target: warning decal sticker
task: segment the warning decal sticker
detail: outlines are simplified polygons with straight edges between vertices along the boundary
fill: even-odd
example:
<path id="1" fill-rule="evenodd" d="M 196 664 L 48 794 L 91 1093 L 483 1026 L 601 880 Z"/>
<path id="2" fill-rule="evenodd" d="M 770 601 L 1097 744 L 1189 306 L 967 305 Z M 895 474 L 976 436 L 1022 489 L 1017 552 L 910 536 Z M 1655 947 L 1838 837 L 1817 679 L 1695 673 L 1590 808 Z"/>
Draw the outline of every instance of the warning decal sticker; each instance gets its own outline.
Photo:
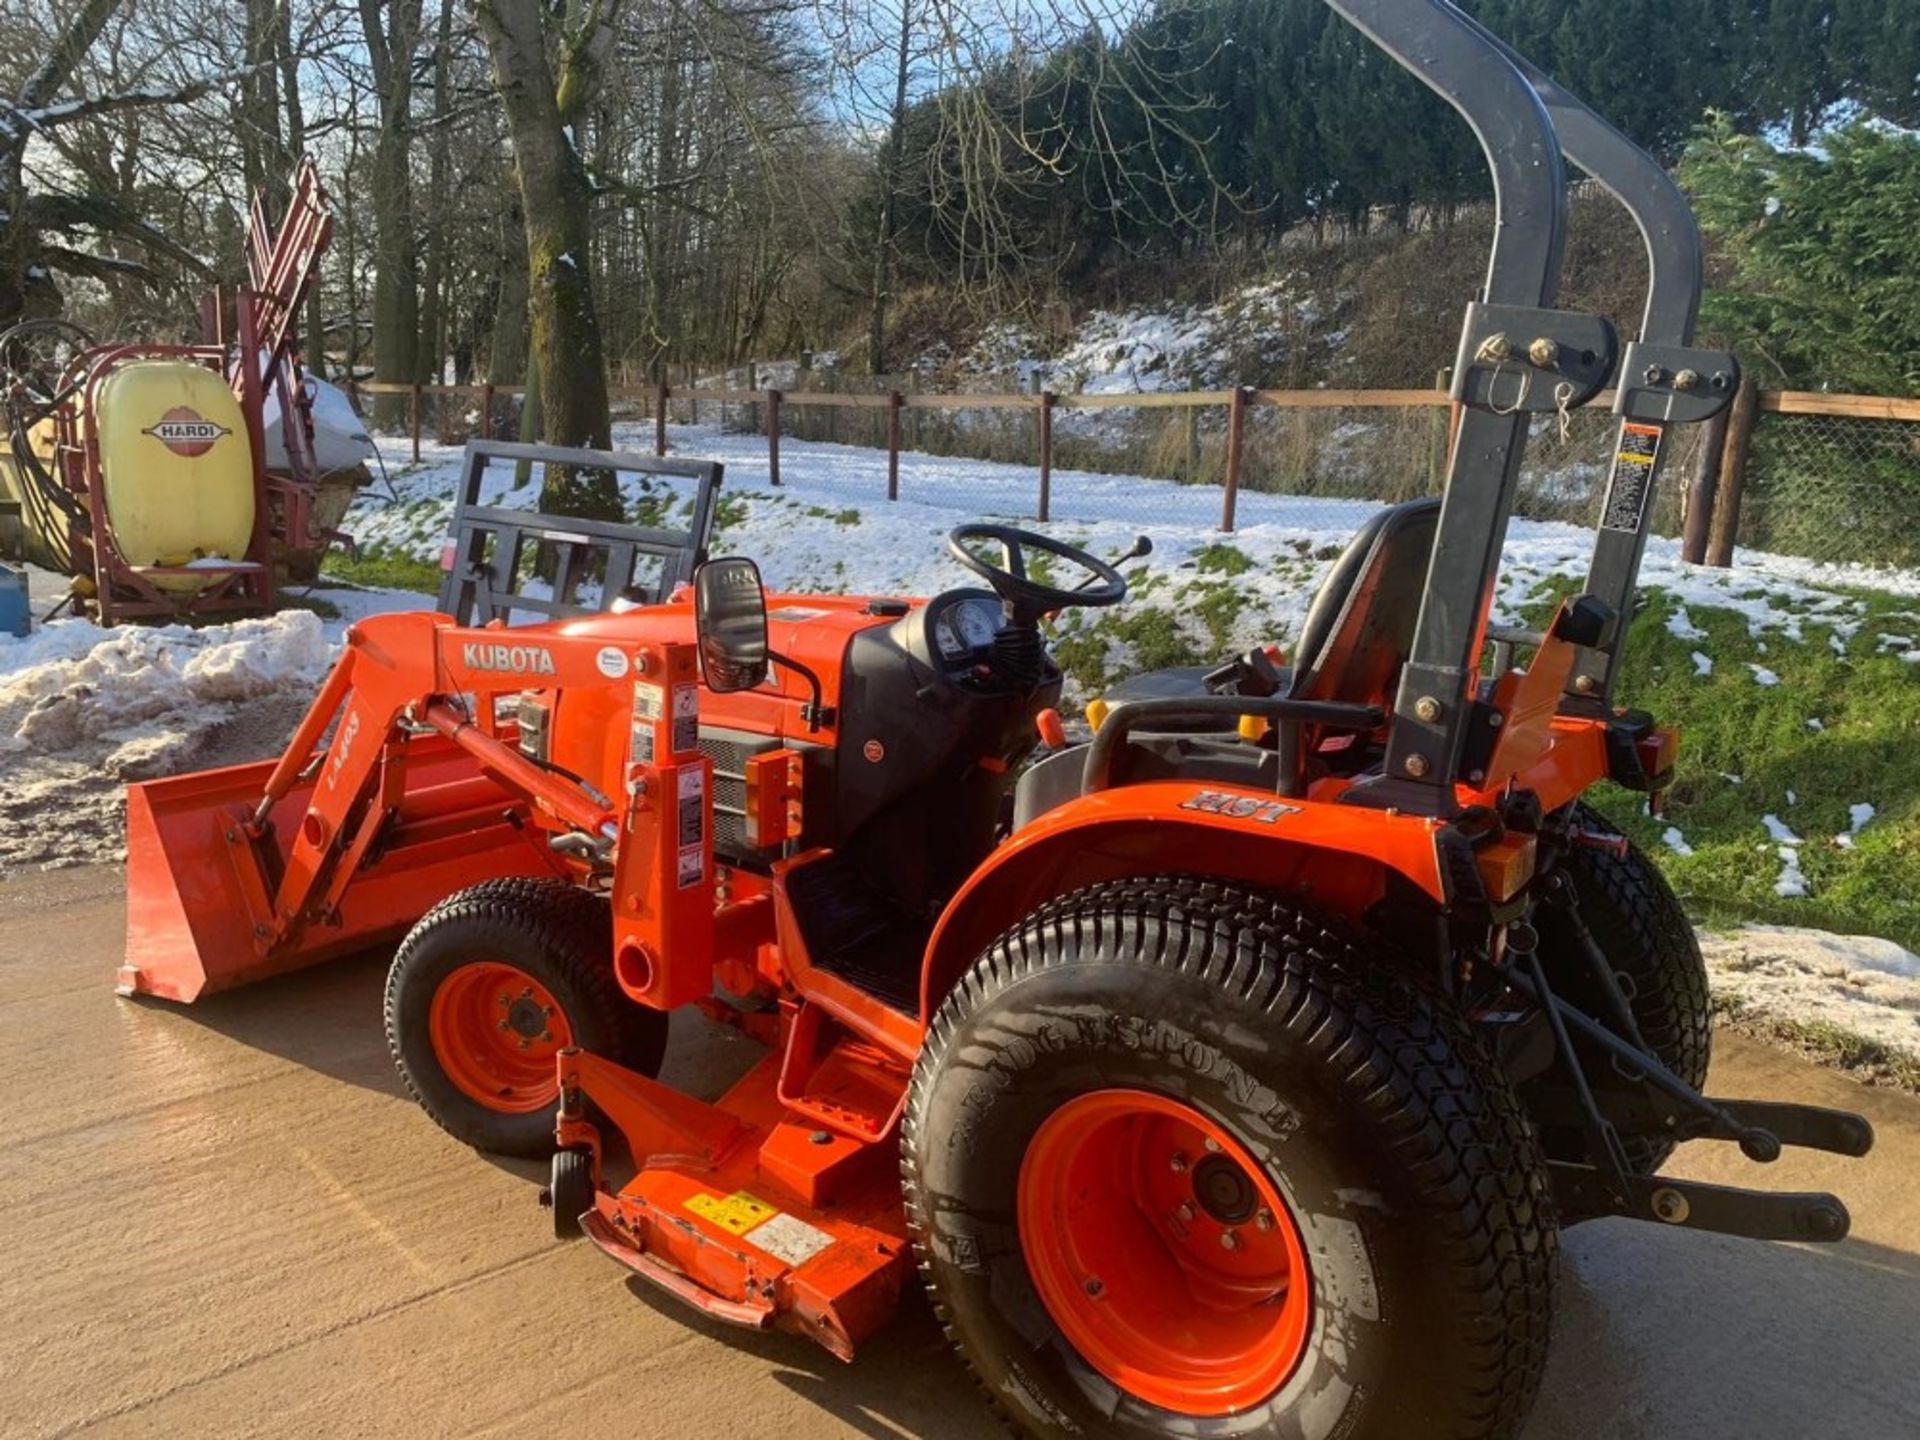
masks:
<path id="1" fill-rule="evenodd" d="M 687 888 L 701 883 L 706 877 L 705 845 L 705 806 L 704 771 L 694 764 L 679 771 L 676 788 L 678 840 L 677 879 L 679 888 Z"/>
<path id="2" fill-rule="evenodd" d="M 698 686 L 694 683 L 681 683 L 673 686 L 673 711 L 671 745 L 674 755 L 689 754 L 698 747 Z"/>
<path id="3" fill-rule="evenodd" d="M 1600 528 L 1631 533 L 1639 531 L 1652 491 L 1652 476 L 1663 432 L 1662 427 L 1627 424 L 1622 429 L 1619 450 L 1615 455 Z"/>
<path id="4" fill-rule="evenodd" d="M 664 711 L 665 692 L 662 686 L 643 682 L 635 682 L 634 691 L 630 764 L 652 764 L 656 760 L 654 731 L 655 723 Z"/>
<path id="5" fill-rule="evenodd" d="M 686 1201 L 684 1208 L 733 1235 L 740 1236 L 780 1213 L 774 1207 L 741 1190 L 724 1199 L 706 1192 L 697 1193 Z"/>
<path id="6" fill-rule="evenodd" d="M 747 1233 L 744 1238 L 758 1249 L 796 1268 L 834 1243 L 831 1235 L 783 1211 Z"/>

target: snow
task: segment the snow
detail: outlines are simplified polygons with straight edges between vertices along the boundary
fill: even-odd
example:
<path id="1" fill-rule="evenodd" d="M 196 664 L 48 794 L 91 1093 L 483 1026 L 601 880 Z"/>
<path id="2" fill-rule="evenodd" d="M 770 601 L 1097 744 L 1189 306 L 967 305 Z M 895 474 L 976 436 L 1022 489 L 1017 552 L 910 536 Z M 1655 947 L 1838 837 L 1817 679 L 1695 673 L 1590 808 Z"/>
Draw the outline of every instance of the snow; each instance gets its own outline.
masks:
<path id="1" fill-rule="evenodd" d="M 1706 632 L 1698 628 L 1693 622 L 1685 606 L 1678 606 L 1668 617 L 1666 623 L 1667 629 L 1675 638 L 1685 641 L 1703 640 L 1707 638 Z"/>
<path id="2" fill-rule="evenodd" d="M 211 730 L 232 717 L 234 705 L 279 691 L 310 692 L 324 675 L 333 654 L 319 618 L 312 612 L 293 610 L 254 620 L 199 629 L 178 625 L 105 631 L 83 619 L 58 620 L 44 627 L 25 644 L 0 651 L 0 747 L 10 752 L 65 753 L 83 749 L 100 752 L 100 763 L 109 774 L 126 779 L 159 773 L 187 755 Z"/>
<path id="3" fill-rule="evenodd" d="M 954 366 L 962 373 L 1012 376 L 1022 381 L 1022 389 L 1051 388 L 1062 393 L 1109 395 L 1214 388 L 1228 384 L 1232 373 L 1245 373 L 1249 345 L 1261 348 L 1264 359 L 1277 360 L 1303 344 L 1331 354 L 1344 336 L 1336 333 L 1308 334 L 1318 316 L 1314 303 L 1292 293 L 1300 277 L 1286 275 L 1243 286 L 1206 305 L 1177 304 L 1157 309 L 1094 310 L 1055 348 L 1026 325 L 1010 321 L 987 327 Z M 1065 413 L 1056 421 L 1078 429 L 1098 427 L 1099 417 Z M 927 358 L 936 365 L 949 357 L 937 353 Z"/>
<path id="4" fill-rule="evenodd" d="M 1774 814 L 1768 813 L 1761 818 L 1771 837 L 1776 841 L 1785 845 L 1798 845 L 1803 843 L 1802 838 L 1796 834 Z"/>
<path id="5" fill-rule="evenodd" d="M 1849 936 L 1799 927 L 1748 925 L 1728 935 L 1701 934 L 1700 942 L 1715 992 L 1737 1000 L 1744 1011 L 1778 1019 L 1825 1022 L 1920 1059 L 1920 958 L 1896 943 L 1875 937 Z"/>
<path id="6" fill-rule="evenodd" d="M 1808 882 L 1800 866 L 1800 854 L 1797 848 L 1787 845 L 1777 847 L 1777 854 L 1783 865 L 1774 885 L 1775 893 L 1782 898 L 1805 898 L 1808 893 Z"/>
<path id="7" fill-rule="evenodd" d="M 1810 731 L 1815 732 L 1819 732 L 1823 731 L 1825 727 L 1823 721 L 1817 717 L 1809 717 L 1804 723 L 1806 728 Z"/>
<path id="8" fill-rule="evenodd" d="M 1849 830 L 1833 837 L 1835 845 L 1842 849 L 1850 850 L 1854 848 L 1855 838 L 1865 826 L 1873 820 L 1877 814 L 1876 807 L 1868 802 L 1858 802 L 1849 807 Z"/>
<path id="9" fill-rule="evenodd" d="M 1677 826 L 1667 826 L 1662 835 L 1662 842 L 1678 856 L 1685 857 L 1692 856 L 1695 852 Z"/>
<path id="10" fill-rule="evenodd" d="M 83 618 L 64 618 L 37 625 L 24 639 L 0 635 L 0 873 L 17 866 L 118 859 L 123 846 L 122 800 L 125 783 L 197 768 L 255 760 L 278 752 L 333 661 L 346 624 L 375 611 L 429 606 L 432 601 L 406 592 L 328 588 L 323 595 L 342 615 L 332 622 L 302 608 L 229 624 L 103 627 Z M 46 596 L 65 590 L 63 579 L 30 569 L 37 613 L 47 610 Z"/>
<path id="11" fill-rule="evenodd" d="M 1777 686 L 1780 682 L 1778 675 L 1768 668 L 1753 662 L 1746 662 L 1756 683 L 1764 687 Z"/>
<path id="12" fill-rule="evenodd" d="M 1695 674 L 1699 677 L 1703 677 L 1713 674 L 1714 664 L 1712 658 L 1701 651 L 1691 651 L 1691 658 L 1695 668 Z"/>

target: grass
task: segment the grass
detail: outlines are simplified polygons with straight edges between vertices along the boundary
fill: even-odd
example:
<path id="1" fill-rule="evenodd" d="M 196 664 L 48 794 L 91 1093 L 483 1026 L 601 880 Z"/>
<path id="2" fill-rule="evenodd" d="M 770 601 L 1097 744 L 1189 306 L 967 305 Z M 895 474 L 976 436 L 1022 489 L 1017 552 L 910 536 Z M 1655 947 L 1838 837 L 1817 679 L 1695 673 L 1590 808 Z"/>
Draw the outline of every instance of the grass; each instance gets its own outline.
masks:
<path id="1" fill-rule="evenodd" d="M 1689 616 L 1706 640 L 1679 640 L 1666 627 L 1674 603 L 1657 593 L 1632 626 L 1618 697 L 1682 729 L 1681 751 L 1664 818 L 1647 817 L 1641 797 L 1603 785 L 1592 798 L 1654 855 L 1692 912 L 1705 923 L 1771 922 L 1877 935 L 1920 950 L 1920 668 L 1876 646 L 1879 633 L 1915 633 L 1911 601 L 1861 592 L 1866 621 L 1840 654 L 1829 644 L 1830 627 L 1808 617 L 1800 644 L 1771 633 L 1756 640 L 1736 613 L 1693 607 Z M 1761 818 L 1772 813 L 1804 840 L 1798 851 L 1810 892 L 1803 898 L 1782 898 L 1773 889 L 1782 865 Z M 1872 803 L 1877 814 L 1846 849 L 1834 839 L 1850 829 L 1850 805 Z M 1668 825 L 1679 828 L 1694 854 L 1676 855 L 1661 839 Z M 1692 655 L 1696 649 L 1713 657 L 1713 673 L 1698 676 Z M 1780 678 L 1775 686 L 1759 684 L 1749 664 L 1762 665 Z"/>
<path id="2" fill-rule="evenodd" d="M 1694 606 L 1689 617 L 1707 638 L 1682 640 L 1667 629 L 1676 602 L 1656 590 L 1632 625 L 1617 698 L 1682 729 L 1680 759 L 1662 817 L 1647 816 L 1644 797 L 1603 783 L 1589 797 L 1658 861 L 1696 920 L 1711 927 L 1756 922 L 1800 925 L 1884 937 L 1920 951 L 1920 667 L 1877 645 L 1879 634 L 1920 634 L 1915 601 L 1860 591 L 1859 631 L 1836 653 L 1830 625 L 1804 614 L 1798 643 L 1772 630 L 1755 639 L 1742 614 Z M 1137 671 L 1215 661 L 1228 654 L 1243 602 L 1234 564 L 1217 545 L 1194 571 L 1152 575 L 1121 608 L 1071 617 L 1055 632 L 1054 650 L 1064 669 L 1089 697 Z M 1798 852 L 1809 894 L 1785 899 L 1774 890 L 1783 865 L 1761 817 L 1773 814 L 1803 839 Z M 1845 847 L 1834 838 L 1850 831 L 1852 804 L 1872 803 L 1876 817 Z M 1694 853 L 1678 855 L 1662 839 L 1669 825 L 1678 829 Z M 1700 676 L 1692 657 L 1696 650 L 1713 657 L 1713 673 Z M 1533 623 L 1543 623 L 1563 584 L 1537 607 Z M 1780 683 L 1761 685 L 1749 665 L 1765 666 Z"/>
<path id="3" fill-rule="evenodd" d="M 334 579 L 361 586 L 406 590 L 434 594 L 440 589 L 442 572 L 436 563 L 416 558 L 398 551 L 384 550 L 379 552 L 363 553 L 357 560 L 337 552 L 330 553 L 322 565 L 322 579 Z"/>

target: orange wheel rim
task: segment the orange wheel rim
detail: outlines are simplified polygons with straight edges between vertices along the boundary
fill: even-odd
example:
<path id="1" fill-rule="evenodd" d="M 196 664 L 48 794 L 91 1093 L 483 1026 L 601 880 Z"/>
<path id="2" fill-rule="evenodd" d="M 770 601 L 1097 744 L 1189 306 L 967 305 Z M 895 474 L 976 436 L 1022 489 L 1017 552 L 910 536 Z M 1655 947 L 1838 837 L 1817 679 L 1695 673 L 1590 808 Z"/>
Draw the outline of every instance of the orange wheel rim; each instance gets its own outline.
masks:
<path id="1" fill-rule="evenodd" d="M 572 1043 L 570 1025 L 551 993 L 528 973 L 508 963 L 468 962 L 451 971 L 434 992 L 429 1015 L 429 1033 L 435 1056 L 445 1074 L 464 1095 L 487 1108 L 504 1113 L 529 1113 L 553 1107 L 559 1098 L 554 1054 Z"/>
<path id="2" fill-rule="evenodd" d="M 1032 1281 L 1056 1324 L 1086 1362 L 1130 1395 L 1164 1409 L 1200 1417 L 1243 1412 L 1272 1395 L 1294 1371 L 1307 1344 L 1312 1308 L 1310 1276 L 1297 1223 L 1270 1178 L 1225 1129 L 1190 1105 L 1150 1092 L 1118 1088 L 1087 1092 L 1059 1108 L 1037 1130 L 1022 1161 L 1017 1184 L 1017 1230 Z"/>

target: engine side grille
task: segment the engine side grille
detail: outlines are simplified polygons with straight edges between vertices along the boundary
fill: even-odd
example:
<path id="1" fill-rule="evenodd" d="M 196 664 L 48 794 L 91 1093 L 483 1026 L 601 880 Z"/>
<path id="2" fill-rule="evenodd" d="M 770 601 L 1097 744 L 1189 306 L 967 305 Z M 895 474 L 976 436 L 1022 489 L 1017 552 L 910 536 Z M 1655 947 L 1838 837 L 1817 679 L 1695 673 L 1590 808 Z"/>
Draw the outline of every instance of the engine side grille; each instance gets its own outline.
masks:
<path id="1" fill-rule="evenodd" d="M 740 860 L 755 857 L 759 853 L 748 845 L 745 827 L 745 770 L 747 759 L 780 746 L 775 737 L 723 728 L 702 726 L 699 733 L 699 748 L 711 761 L 713 772 L 713 824 L 715 853 L 723 859 Z"/>

